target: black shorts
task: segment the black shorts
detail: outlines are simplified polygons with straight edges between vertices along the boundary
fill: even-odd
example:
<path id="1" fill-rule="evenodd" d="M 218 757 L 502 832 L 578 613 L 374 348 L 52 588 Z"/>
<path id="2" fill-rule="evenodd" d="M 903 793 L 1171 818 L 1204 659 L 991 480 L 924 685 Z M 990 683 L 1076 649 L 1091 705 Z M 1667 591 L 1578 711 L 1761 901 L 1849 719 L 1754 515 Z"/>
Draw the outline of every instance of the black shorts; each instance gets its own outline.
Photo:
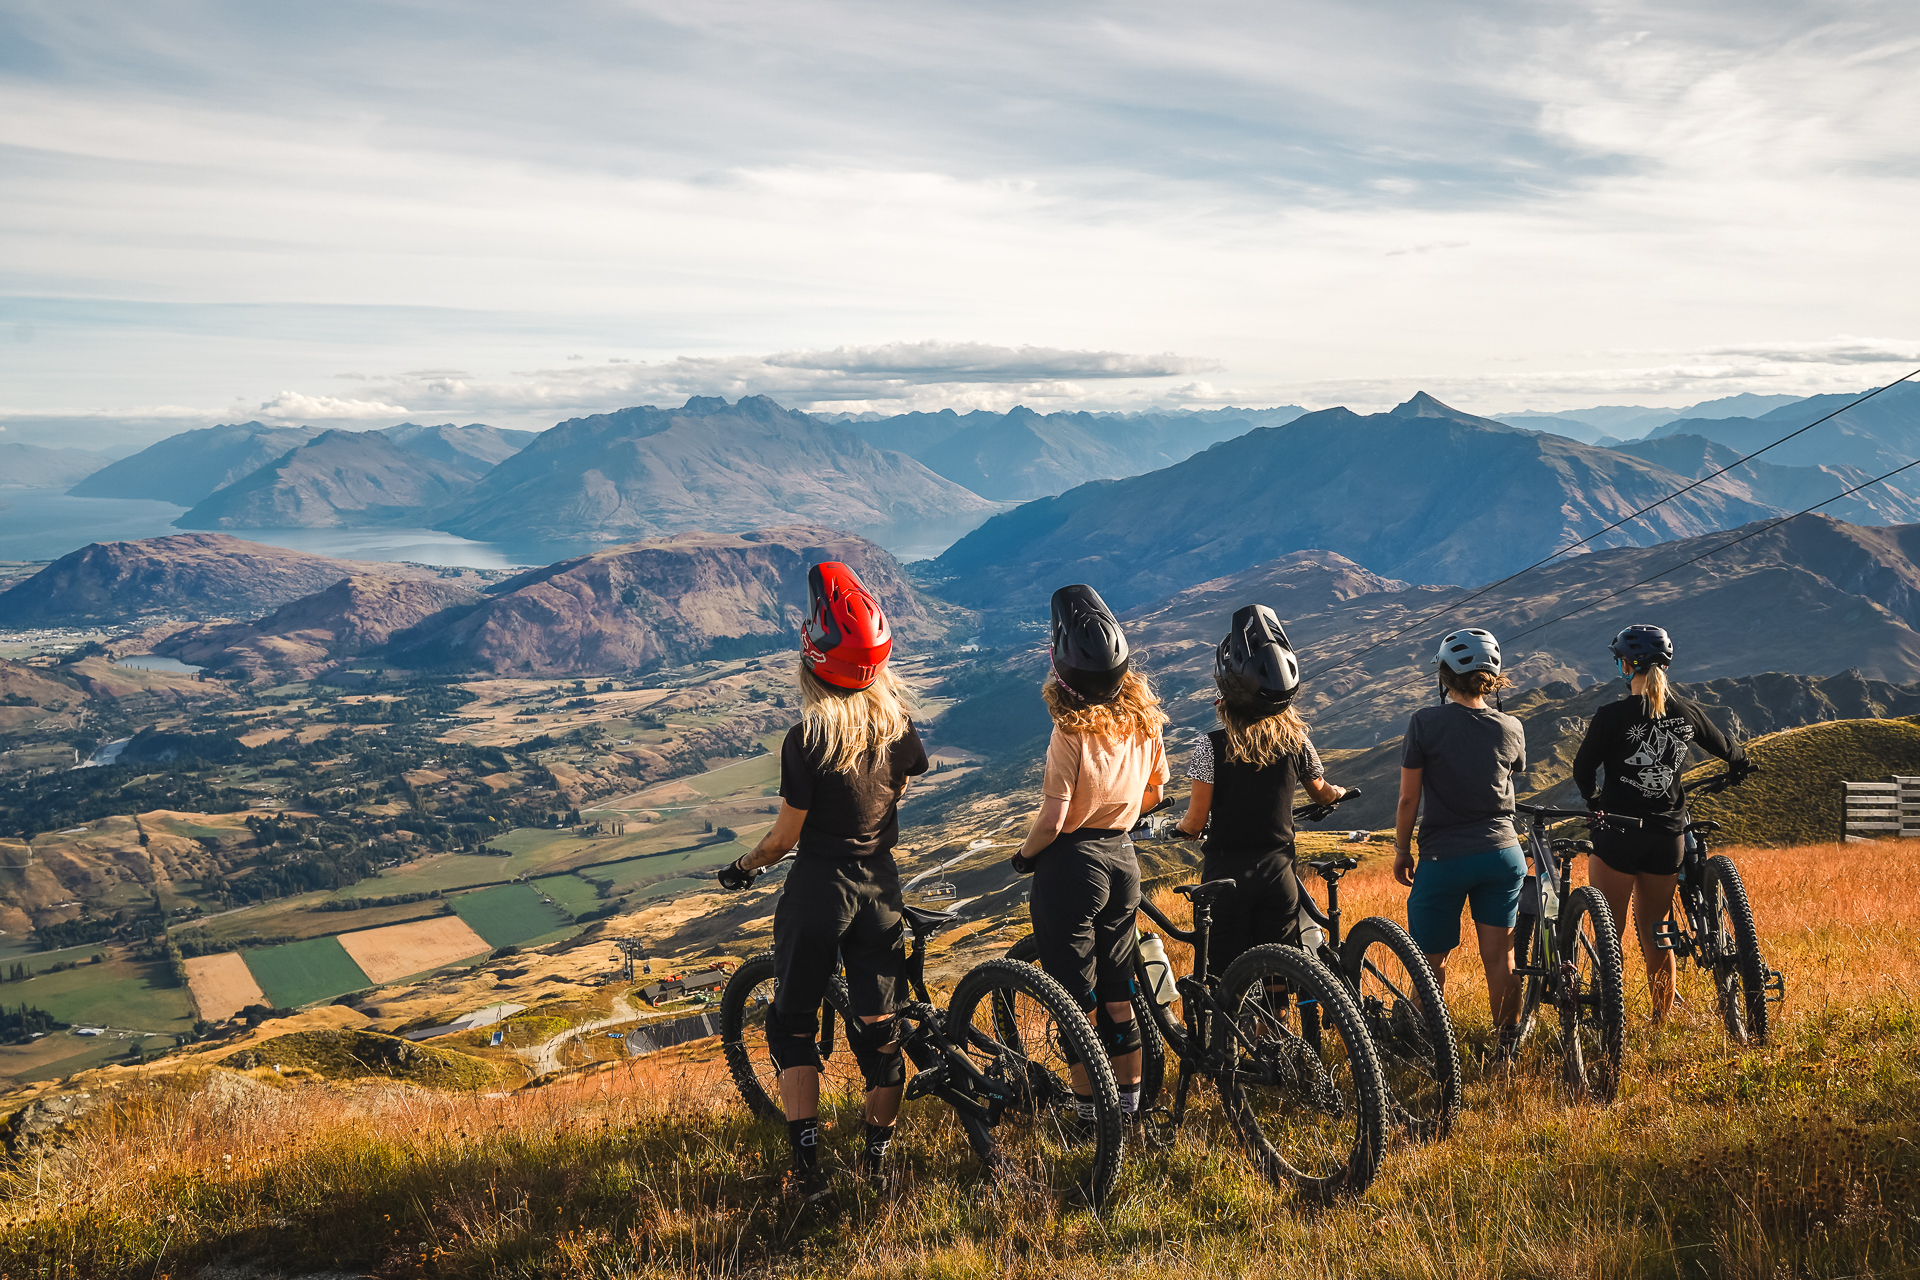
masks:
<path id="1" fill-rule="evenodd" d="M 777 986 L 770 1030 L 776 1025 L 788 1034 L 810 1036 L 818 1026 L 818 1011 L 834 971 L 843 961 L 853 1010 L 857 1016 L 878 1016 L 894 1011 L 903 1001 L 900 991 L 904 970 L 903 900 L 897 869 L 890 854 L 871 858 L 798 858 L 787 877 L 774 913 L 774 952 Z"/>
<path id="2" fill-rule="evenodd" d="M 1140 873 L 1131 840 L 1124 831 L 1084 829 L 1063 834 L 1038 855 L 1031 895 L 1030 911 L 1041 968 L 1058 982 L 1084 1007 L 1130 1001 L 1134 991 L 1133 965 L 1137 935 L 1136 916 L 1140 900 Z"/>
<path id="3" fill-rule="evenodd" d="M 1233 893 L 1215 901 L 1208 947 L 1209 972 L 1220 976 L 1232 961 L 1254 946 L 1272 943 L 1298 945 L 1299 886 L 1292 848 L 1259 856 L 1203 856 L 1201 881 L 1232 879 L 1237 883 Z"/>
<path id="4" fill-rule="evenodd" d="M 1600 828 L 1592 832 L 1593 853 L 1611 868 L 1623 874 L 1676 875 L 1681 867 L 1685 834 L 1649 826 L 1634 830 Z"/>

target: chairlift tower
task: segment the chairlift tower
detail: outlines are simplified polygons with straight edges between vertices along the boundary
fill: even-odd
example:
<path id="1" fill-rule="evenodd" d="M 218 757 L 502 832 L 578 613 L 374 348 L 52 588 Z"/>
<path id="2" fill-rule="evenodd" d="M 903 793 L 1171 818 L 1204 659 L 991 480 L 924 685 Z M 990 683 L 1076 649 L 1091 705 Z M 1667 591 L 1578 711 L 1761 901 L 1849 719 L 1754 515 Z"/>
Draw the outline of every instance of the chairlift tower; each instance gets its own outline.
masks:
<path id="1" fill-rule="evenodd" d="M 622 979 L 628 982 L 635 981 L 635 960 L 650 960 L 650 953 L 643 939 L 637 937 L 613 938 L 613 944 L 622 956 Z"/>

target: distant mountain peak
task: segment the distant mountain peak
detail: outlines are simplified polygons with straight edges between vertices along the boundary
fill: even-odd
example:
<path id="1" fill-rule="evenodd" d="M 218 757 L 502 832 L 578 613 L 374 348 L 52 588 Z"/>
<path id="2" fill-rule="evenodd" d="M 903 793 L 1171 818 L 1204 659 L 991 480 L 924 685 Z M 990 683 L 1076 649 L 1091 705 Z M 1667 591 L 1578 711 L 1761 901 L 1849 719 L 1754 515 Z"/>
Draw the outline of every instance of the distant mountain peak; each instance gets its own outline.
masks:
<path id="1" fill-rule="evenodd" d="M 1412 398 L 1390 411 L 1390 416 L 1400 418 L 1427 417 L 1439 417 L 1456 418 L 1467 416 L 1438 400 L 1428 393 L 1421 391 L 1416 393 Z"/>

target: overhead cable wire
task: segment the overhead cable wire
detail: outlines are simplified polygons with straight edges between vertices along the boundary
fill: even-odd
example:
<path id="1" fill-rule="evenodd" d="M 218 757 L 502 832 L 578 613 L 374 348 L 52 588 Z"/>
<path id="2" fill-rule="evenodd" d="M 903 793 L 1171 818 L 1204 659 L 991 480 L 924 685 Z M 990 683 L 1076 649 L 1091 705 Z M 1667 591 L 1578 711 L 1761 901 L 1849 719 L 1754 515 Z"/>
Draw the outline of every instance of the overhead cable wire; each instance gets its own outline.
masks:
<path id="1" fill-rule="evenodd" d="M 1920 465 L 1920 459 L 1916 459 L 1872 479 L 1865 481 L 1800 511 L 1777 518 L 1699 554 L 1679 562 L 1628 585 L 1608 592 L 1573 609 L 1508 636 L 1505 643 L 1509 644 L 1518 639 L 1537 632 L 1708 558 L 1739 543 L 1768 532 L 1796 519 Z M 1429 674 L 1423 670 L 1420 674 L 1384 691 L 1389 693 L 1429 678 Z"/>
<path id="2" fill-rule="evenodd" d="M 1916 369 L 1787 434 L 1723 467 L 1713 471 L 1577 541 L 1557 549 L 1536 562 L 1408 623 L 1396 631 L 1366 647 L 1343 656 L 1305 675 L 1304 679 L 1317 678 L 1388 644 L 1407 632 L 1456 610 L 1569 552 L 1573 551 L 1749 461 L 1859 405 L 1885 391 L 1920 375 L 1920 369 Z M 1836 501 L 1846 493 L 1826 501 Z"/>

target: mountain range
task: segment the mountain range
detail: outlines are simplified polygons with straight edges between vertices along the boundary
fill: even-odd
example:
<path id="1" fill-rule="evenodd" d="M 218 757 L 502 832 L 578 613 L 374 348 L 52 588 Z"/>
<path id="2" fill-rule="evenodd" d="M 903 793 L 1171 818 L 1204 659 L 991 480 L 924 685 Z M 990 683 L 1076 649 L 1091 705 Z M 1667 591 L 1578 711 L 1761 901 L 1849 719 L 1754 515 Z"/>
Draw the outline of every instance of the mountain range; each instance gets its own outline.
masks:
<path id="1" fill-rule="evenodd" d="M 1768 451 L 1762 458 L 1772 464 L 1816 466 L 1835 464 L 1853 466 L 1875 476 L 1920 458 L 1920 384 L 1897 384 L 1802 435 Z M 1680 418 L 1655 428 L 1649 439 L 1685 434 L 1702 436 L 1748 455 L 1795 429 L 1806 426 L 1859 398 L 1855 393 L 1811 396 L 1753 417 Z"/>
<path id="2" fill-rule="evenodd" d="M 1279 425 L 1306 412 L 1295 406 L 1267 410 L 1124 414 L 1064 412 L 1042 415 L 1020 406 L 1002 414 L 983 411 L 958 414 L 951 410 L 845 422 L 845 427 L 879 447 L 907 453 L 937 473 L 991 500 L 1025 500 L 1058 493 L 1088 480 L 1118 478 L 1157 470 L 1260 425 Z"/>
<path id="3" fill-rule="evenodd" d="M 193 508 L 215 492 L 226 489 L 326 434 L 380 438 L 401 451 L 447 466 L 471 482 L 531 441 L 537 433 L 479 425 L 430 427 L 407 423 L 373 432 L 329 432 L 313 427 L 274 427 L 255 421 L 180 432 L 97 470 L 69 490 L 72 496 L 151 499 Z"/>
<path id="4" fill-rule="evenodd" d="M 1190 585 L 1306 547 L 1335 551 L 1380 574 L 1422 582 L 1480 582 L 1501 576 L 1685 486 L 1685 478 L 1641 458 L 1464 414 L 1422 392 L 1389 413 L 1361 416 L 1340 407 L 1308 414 L 1283 426 L 1257 429 L 1149 476 L 1091 483 L 997 516 L 948 549 L 927 568 L 927 579 L 952 599 L 973 607 L 1005 609 L 1043 600 L 1061 581 L 1087 581 L 1119 609 L 1161 598 Z M 1728 486 L 1709 483 L 1598 539 L 1599 547 L 1650 543 L 1726 528 L 1777 512 Z"/>
<path id="5" fill-rule="evenodd" d="M 449 462 L 398 445 L 384 433 L 328 430 L 241 478 L 213 492 L 173 522 L 178 527 L 190 529 L 359 526 L 419 524 L 428 514 L 470 494 L 478 474 L 469 455 L 455 454 L 462 463 Z M 422 443 L 440 439 L 422 435 Z"/>
<path id="6" fill-rule="evenodd" d="M 268 611 L 356 574 L 419 579 L 442 577 L 434 571 L 405 565 L 351 561 L 287 550 L 215 533 L 185 533 L 140 541 L 93 543 L 67 555 L 0 594 L 0 628 L 122 623 L 153 613 L 199 616 L 248 616 Z"/>
<path id="7" fill-rule="evenodd" d="M 387 655 L 403 665 L 429 664 L 482 669 L 501 674 L 551 674 L 628 672 L 707 659 L 774 651 L 794 646 L 806 608 L 808 568 L 816 562 L 835 559 L 853 566 L 884 606 L 898 643 L 908 646 L 936 640 L 946 631 L 890 555 L 872 543 L 833 529 L 789 525 L 735 534 L 692 533 L 638 542 L 559 562 L 498 583 L 475 605 L 445 609 L 391 640 Z"/>
<path id="8" fill-rule="evenodd" d="M 727 532 L 794 523 L 823 525 L 882 538 L 941 541 L 975 525 L 999 508 L 904 454 L 878 448 L 853 433 L 755 395 L 731 405 L 719 397 L 694 397 L 678 410 L 645 406 L 563 422 L 496 467 L 436 527 L 469 538 L 510 543 L 553 542 L 612 543 L 696 530 Z"/>

